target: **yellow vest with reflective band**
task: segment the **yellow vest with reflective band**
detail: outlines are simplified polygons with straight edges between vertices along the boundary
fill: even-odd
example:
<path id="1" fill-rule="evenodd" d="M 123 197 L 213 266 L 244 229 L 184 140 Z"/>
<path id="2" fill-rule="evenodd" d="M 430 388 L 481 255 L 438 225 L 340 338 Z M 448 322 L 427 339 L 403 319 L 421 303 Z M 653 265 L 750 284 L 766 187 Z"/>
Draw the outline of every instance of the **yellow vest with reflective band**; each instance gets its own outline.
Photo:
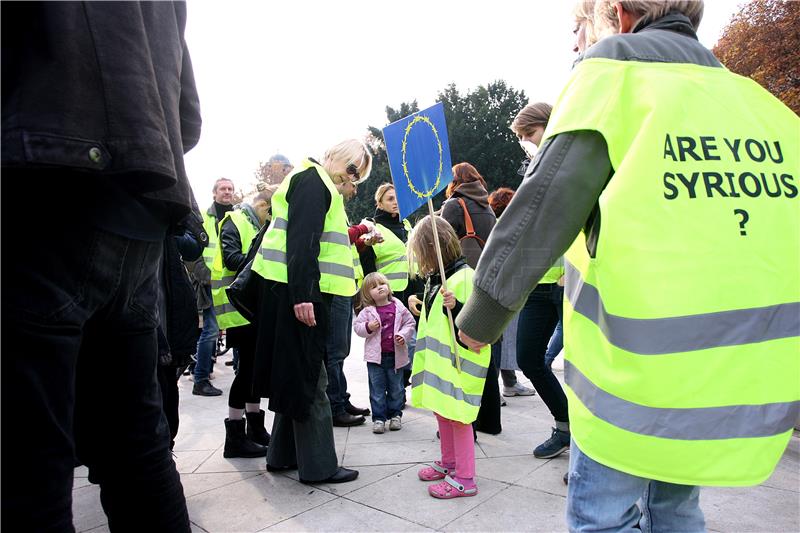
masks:
<path id="1" fill-rule="evenodd" d="M 286 195 L 294 175 L 313 167 L 331 194 L 331 203 L 325 215 L 323 230 L 320 240 L 320 251 L 317 258 L 320 272 L 319 288 L 321 292 L 343 296 L 352 296 L 356 291 L 354 261 L 354 256 L 349 239 L 347 221 L 343 199 L 323 167 L 306 159 L 282 183 L 272 198 L 272 220 L 263 238 L 260 249 L 254 260 L 252 270 L 266 279 L 287 283 L 288 279 L 286 260 L 286 238 L 288 223 L 288 206 Z"/>
<path id="2" fill-rule="evenodd" d="M 373 245 L 373 249 L 375 254 L 375 264 L 377 271 L 385 275 L 389 281 L 390 288 L 394 292 L 400 292 L 406 289 L 408 285 L 409 270 L 406 252 L 406 247 L 402 240 L 395 235 L 392 231 L 380 224 L 376 224 L 376 227 L 385 240 L 381 243 Z"/>
<path id="3" fill-rule="evenodd" d="M 364 277 L 363 267 L 361 266 L 359 253 L 355 244 L 352 244 L 351 247 L 353 259 L 354 271 L 354 276 L 355 282 L 357 287 L 360 287 L 363 281 Z"/>
<path id="4" fill-rule="evenodd" d="M 578 64 L 554 109 L 544 138 L 570 131 L 595 130 L 604 136 L 614 174 L 598 200 L 602 224 L 594 258 L 590 257 L 582 234 L 567 252 L 564 313 L 565 373 L 572 436 L 582 451 L 604 465 L 637 476 L 680 484 L 734 486 L 759 484 L 770 475 L 786 447 L 800 409 L 800 203 L 797 198 L 800 173 L 800 119 L 755 82 L 722 69 L 694 65 L 590 59 Z"/>
<path id="5" fill-rule="evenodd" d="M 487 345 L 478 354 L 458 345 L 458 353 L 461 359 L 461 373 L 457 371 L 447 315 L 443 307 L 443 296 L 438 292 L 430 310 L 424 310 L 420 317 L 417 342 L 413 360 L 411 381 L 412 385 L 411 402 L 413 406 L 429 409 L 446 418 L 467 424 L 477 419 L 490 358 L 490 349 Z M 452 291 L 459 302 L 465 303 L 472 290 L 473 269 L 466 267 L 456 272 L 447 279 L 448 290 Z"/>
<path id="6" fill-rule="evenodd" d="M 564 263 L 563 258 L 560 258 L 556 264 L 548 270 L 539 282 L 539 284 L 550 284 L 557 283 L 560 278 L 564 275 Z"/>
<path id="7" fill-rule="evenodd" d="M 203 226 L 209 240 L 207 245 L 203 250 L 203 260 L 207 268 L 211 271 L 214 257 L 219 246 L 219 241 L 218 230 L 215 217 L 205 212 L 203 214 Z"/>
<path id="8" fill-rule="evenodd" d="M 222 246 L 219 245 L 212 264 L 211 277 L 212 297 L 216 319 L 220 330 L 245 325 L 249 323 L 229 302 L 225 289 L 232 284 L 236 276 L 236 272 L 230 270 L 225 267 L 222 254 Z M 240 210 L 232 210 L 225 215 L 219 225 L 220 230 L 226 219 L 231 219 L 239 232 L 241 239 L 243 254 L 247 254 L 252 240 L 258 232 L 257 228 L 250 222 L 246 214 Z"/>

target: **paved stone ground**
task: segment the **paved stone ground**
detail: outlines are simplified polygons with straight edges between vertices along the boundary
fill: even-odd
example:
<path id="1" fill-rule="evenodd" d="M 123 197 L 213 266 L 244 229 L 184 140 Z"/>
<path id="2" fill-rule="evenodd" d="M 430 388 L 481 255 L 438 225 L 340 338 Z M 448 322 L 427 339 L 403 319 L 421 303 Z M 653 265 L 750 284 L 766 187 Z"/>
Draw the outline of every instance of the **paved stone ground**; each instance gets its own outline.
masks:
<path id="1" fill-rule="evenodd" d="M 215 385 L 225 390 L 225 395 L 215 398 L 192 396 L 189 378 L 181 378 L 181 423 L 175 449 L 177 467 L 181 475 L 194 532 L 327 531 L 565 531 L 566 488 L 561 479 L 568 466 L 568 454 L 549 460 L 536 460 L 531 453 L 533 446 L 549 437 L 552 420 L 539 396 L 510 398 L 503 410 L 503 432 L 496 436 L 479 433 L 476 455 L 479 495 L 442 502 L 431 498 L 416 475 L 419 464 L 439 458 L 435 419 L 430 412 L 407 407 L 402 430 L 374 436 L 370 423 L 354 428 L 334 428 L 337 453 L 343 465 L 361 471 L 358 480 L 347 484 L 310 486 L 298 483 L 296 472 L 274 474 L 265 472 L 265 459 L 223 459 L 222 450 L 228 391 L 233 377 L 231 367 L 224 367 L 221 358 L 217 365 Z M 742 532 L 773 532 L 800 531 L 800 433 L 796 431 L 773 477 L 760 486 L 741 489 L 706 488 L 700 493 L 709 531 Z M 77 531 L 108 532 L 99 497 L 99 487 L 89 484 L 85 467 L 76 469 L 73 496 L 74 521 Z M 345 366 L 354 405 L 368 406 L 367 376 L 359 339 L 354 338 L 353 350 Z M 268 428 L 273 415 L 267 410 Z"/>

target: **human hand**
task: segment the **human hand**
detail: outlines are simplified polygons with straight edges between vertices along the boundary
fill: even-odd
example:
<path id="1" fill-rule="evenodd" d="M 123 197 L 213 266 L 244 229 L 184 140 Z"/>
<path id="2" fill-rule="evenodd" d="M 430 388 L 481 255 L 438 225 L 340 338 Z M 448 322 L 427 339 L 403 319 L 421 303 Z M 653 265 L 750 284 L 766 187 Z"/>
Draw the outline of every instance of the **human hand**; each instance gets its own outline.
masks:
<path id="1" fill-rule="evenodd" d="M 360 225 L 363 225 L 367 227 L 369 233 L 375 231 L 375 223 L 365 218 L 361 220 Z"/>
<path id="2" fill-rule="evenodd" d="M 368 323 L 368 327 L 370 331 L 370 332 L 374 332 L 380 329 L 381 323 L 377 320 L 373 320 Z"/>
<path id="3" fill-rule="evenodd" d="M 476 340 L 467 335 L 463 330 L 459 330 L 458 336 L 461 343 L 468 347 L 472 351 L 477 353 L 484 347 L 488 345 L 481 341 Z"/>
<path id="4" fill-rule="evenodd" d="M 405 344 L 405 339 L 400 335 L 395 335 L 394 339 L 396 344 L 400 346 L 406 345 Z"/>
<path id="5" fill-rule="evenodd" d="M 314 311 L 313 304 L 309 302 L 305 302 L 294 305 L 294 309 L 295 317 L 304 324 L 310 327 L 316 326 L 315 316 Z"/>
<path id="6" fill-rule="evenodd" d="M 557 285 L 562 287 L 565 286 L 565 277 L 563 274 L 557 281 Z"/>
<path id="7" fill-rule="evenodd" d="M 440 289 L 440 291 L 443 296 L 443 305 L 452 311 L 455 307 L 456 300 L 453 292 L 449 290 Z"/>
<path id="8" fill-rule="evenodd" d="M 416 316 L 420 316 L 422 303 L 424 303 L 420 299 L 415 296 L 417 295 L 411 295 L 408 299 L 408 307 L 412 314 Z"/>

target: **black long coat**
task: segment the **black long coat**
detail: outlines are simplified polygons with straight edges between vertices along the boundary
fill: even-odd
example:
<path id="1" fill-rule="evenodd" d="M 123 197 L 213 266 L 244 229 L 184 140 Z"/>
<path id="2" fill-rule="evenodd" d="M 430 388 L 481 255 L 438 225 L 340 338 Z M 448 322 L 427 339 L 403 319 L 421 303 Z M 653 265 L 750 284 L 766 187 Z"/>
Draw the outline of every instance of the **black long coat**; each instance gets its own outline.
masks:
<path id="1" fill-rule="evenodd" d="M 258 332 L 255 363 L 254 392 L 260 396 L 269 398 L 269 409 L 299 421 L 307 419 L 326 352 L 331 296 L 319 291 L 320 274 L 317 259 L 325 214 L 329 208 L 332 196 L 313 167 L 294 176 L 287 192 L 288 210 L 287 246 L 288 284 L 268 280 L 263 282 L 258 311 L 255 321 Z M 293 305 L 304 302 L 313 302 L 317 326 L 309 327 L 301 323 L 294 315 Z"/>

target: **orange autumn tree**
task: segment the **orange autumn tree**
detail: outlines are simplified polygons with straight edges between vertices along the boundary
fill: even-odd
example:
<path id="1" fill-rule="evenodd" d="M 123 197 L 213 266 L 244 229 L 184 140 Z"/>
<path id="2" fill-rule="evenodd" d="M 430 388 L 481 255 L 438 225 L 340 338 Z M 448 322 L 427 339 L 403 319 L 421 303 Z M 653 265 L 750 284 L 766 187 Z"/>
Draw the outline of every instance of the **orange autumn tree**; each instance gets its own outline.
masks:
<path id="1" fill-rule="evenodd" d="M 791 0 L 753 0 L 741 8 L 740 12 L 734 16 L 716 45 L 713 52 L 728 69 L 738 74 L 749 77 L 767 89 L 796 113 L 800 114 L 800 2 Z"/>

